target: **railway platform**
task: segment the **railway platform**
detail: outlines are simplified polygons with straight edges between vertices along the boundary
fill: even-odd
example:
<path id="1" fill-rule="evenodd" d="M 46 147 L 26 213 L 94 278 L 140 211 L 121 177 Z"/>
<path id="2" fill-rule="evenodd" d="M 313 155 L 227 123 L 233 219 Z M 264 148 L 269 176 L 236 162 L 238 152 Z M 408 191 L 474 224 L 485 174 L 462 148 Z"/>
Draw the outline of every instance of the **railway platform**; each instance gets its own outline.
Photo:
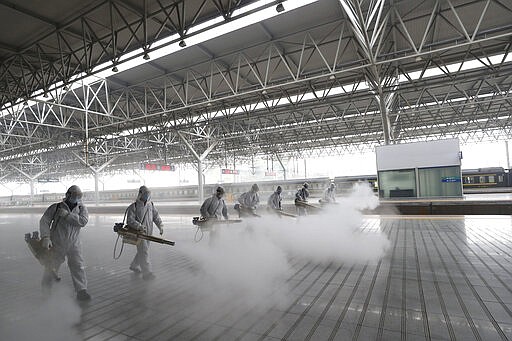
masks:
<path id="1" fill-rule="evenodd" d="M 283 269 L 267 255 L 272 254 L 269 247 L 258 257 L 244 258 L 255 250 L 245 247 L 235 259 L 242 262 L 234 273 L 227 270 L 234 264 L 215 257 L 209 262 L 207 238 L 194 243 L 195 230 L 188 221 L 188 216 L 163 215 L 166 237 L 176 241 L 176 247 L 152 245 L 151 254 L 156 279 L 148 283 L 127 269 L 135 251 L 127 247 L 119 260 L 113 260 L 112 254 L 115 237 L 111 227 L 122 215 L 91 214 L 89 223 L 82 233 L 83 250 L 92 301 L 79 305 L 74 298 L 69 272 L 66 266 L 61 268 L 62 282 L 55 285 L 49 297 L 42 294 L 40 284 L 42 269 L 25 246 L 23 234 L 37 228 L 39 214 L 1 214 L 0 218 L 0 284 L 2 291 L 0 298 L 0 339 L 9 340 L 268 340 L 512 340 L 512 223 L 509 216 L 364 216 L 357 233 L 366 238 L 380 236 L 390 241 L 385 251 L 375 259 L 359 262 L 349 257 L 326 261 L 290 253 L 285 253 Z M 264 264 L 248 261 L 255 258 L 262 260 Z M 263 276 L 274 280 L 257 282 Z M 219 268 L 213 264 L 220 260 L 224 263 Z M 228 292 L 221 288 L 231 282 Z M 264 283 L 261 288 L 250 283 Z M 254 237 L 251 243 L 261 246 Z"/>

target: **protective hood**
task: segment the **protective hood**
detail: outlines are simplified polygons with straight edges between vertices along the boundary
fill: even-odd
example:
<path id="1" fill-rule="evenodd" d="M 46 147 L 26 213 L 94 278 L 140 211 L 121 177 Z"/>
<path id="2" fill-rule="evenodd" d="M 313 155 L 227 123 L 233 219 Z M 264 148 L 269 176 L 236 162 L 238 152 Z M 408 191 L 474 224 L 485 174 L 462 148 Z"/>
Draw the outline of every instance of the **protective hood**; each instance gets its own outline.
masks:
<path id="1" fill-rule="evenodd" d="M 145 186 L 141 186 L 138 193 L 137 200 L 139 200 L 145 202 L 151 199 L 151 191 Z"/>
<path id="2" fill-rule="evenodd" d="M 66 191 L 65 201 L 73 205 L 75 205 L 81 201 L 83 194 L 81 190 L 78 186 L 74 185 L 72 185 L 72 186 L 68 188 L 67 193 Z"/>

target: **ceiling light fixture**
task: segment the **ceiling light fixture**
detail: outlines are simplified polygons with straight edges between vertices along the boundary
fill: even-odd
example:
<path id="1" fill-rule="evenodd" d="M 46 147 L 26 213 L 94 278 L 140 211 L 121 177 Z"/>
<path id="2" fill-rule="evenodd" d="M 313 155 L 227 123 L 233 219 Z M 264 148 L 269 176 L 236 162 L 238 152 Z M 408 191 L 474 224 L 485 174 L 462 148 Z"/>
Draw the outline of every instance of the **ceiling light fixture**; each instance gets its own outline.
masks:
<path id="1" fill-rule="evenodd" d="M 186 47 L 186 42 L 183 40 L 182 39 L 179 43 L 179 46 L 183 48 L 184 47 Z"/>
<path id="2" fill-rule="evenodd" d="M 146 52 L 144 52 L 143 57 L 144 60 L 149 60 L 150 58 L 149 54 Z"/>
<path id="3" fill-rule="evenodd" d="M 276 11 L 279 13 L 284 11 L 285 10 L 283 5 L 284 4 L 280 3 L 276 6 Z"/>
<path id="4" fill-rule="evenodd" d="M 119 71 L 116 65 L 114 65 L 113 69 L 112 67 L 112 72 L 118 72 Z"/>

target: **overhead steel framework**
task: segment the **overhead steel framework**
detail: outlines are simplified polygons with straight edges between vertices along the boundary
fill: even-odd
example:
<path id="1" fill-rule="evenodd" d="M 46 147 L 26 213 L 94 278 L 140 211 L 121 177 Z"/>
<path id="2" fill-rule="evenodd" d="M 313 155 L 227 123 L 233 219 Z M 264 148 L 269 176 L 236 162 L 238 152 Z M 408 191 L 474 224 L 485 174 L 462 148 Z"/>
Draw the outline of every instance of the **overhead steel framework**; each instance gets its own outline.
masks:
<path id="1" fill-rule="evenodd" d="M 73 76 L 81 72 L 90 79 L 96 65 L 109 61 L 115 66 L 122 56 L 140 47 L 143 54 L 130 58 L 142 58 L 159 38 L 177 33 L 184 40 L 191 27 L 219 15 L 228 23 L 234 10 L 255 1 L 175 1 L 145 0 L 139 9 L 131 1 L 99 1 L 84 8 L 67 21 L 54 23 L 55 28 L 27 44 L 1 54 L 0 77 L 0 102 L 3 106 L 0 122 L 0 181 L 44 175 L 61 176 L 69 172 L 114 169 L 148 160 L 196 164 L 199 168 L 206 161 L 222 164 L 228 154 L 249 161 L 255 155 L 331 155 L 372 148 L 376 145 L 457 136 L 464 141 L 506 139 L 511 137 L 512 89 L 512 4 L 501 0 L 448 0 L 400 1 L 322 0 L 284 14 L 273 21 L 266 21 L 185 49 L 129 71 L 92 82 Z M 1 4 L 18 11 L 24 11 L 5 0 Z M 271 8 L 281 1 L 265 5 Z"/>
<path id="2" fill-rule="evenodd" d="M 7 0 L 1 0 L 0 4 L 6 17 L 12 13 L 44 24 L 40 33 L 25 44 L 13 46 L 3 40 L 0 48 L 3 52 L 0 68 L 0 86 L 3 91 L 0 95 L 0 105 L 16 101 L 20 98 L 30 98 L 33 92 L 41 90 L 45 93 L 50 91 L 52 84 L 61 82 L 63 87 L 80 72 L 86 75 L 100 71 L 95 69 L 100 64 L 110 61 L 113 67 L 130 52 L 142 48 L 141 53 L 130 56 L 149 58 L 155 42 L 175 34 L 181 39 L 189 37 L 189 29 L 219 15 L 228 21 L 236 9 L 249 4 L 255 0 L 239 0 L 233 1 L 211 0 L 189 1 L 182 0 L 170 1 L 157 0 L 127 1 L 112 0 L 100 1 L 68 1 L 59 3 L 64 7 L 75 5 L 80 9 L 73 12 L 70 19 L 57 21 L 40 14 L 46 11 L 37 0 L 33 2 L 34 8 L 27 8 Z M 19 23 L 11 29 L 22 29 Z"/>

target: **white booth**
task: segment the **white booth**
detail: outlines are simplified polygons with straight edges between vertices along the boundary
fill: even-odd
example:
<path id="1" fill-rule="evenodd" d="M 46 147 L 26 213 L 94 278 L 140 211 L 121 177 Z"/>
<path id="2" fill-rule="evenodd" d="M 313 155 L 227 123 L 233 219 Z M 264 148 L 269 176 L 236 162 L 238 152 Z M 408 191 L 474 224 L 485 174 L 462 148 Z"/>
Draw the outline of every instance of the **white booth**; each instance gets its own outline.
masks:
<path id="1" fill-rule="evenodd" d="M 380 146 L 376 148 L 376 156 L 379 191 L 379 198 L 411 197 L 415 198 L 430 197 L 462 197 L 461 164 L 461 155 L 458 138 L 442 140 Z"/>

